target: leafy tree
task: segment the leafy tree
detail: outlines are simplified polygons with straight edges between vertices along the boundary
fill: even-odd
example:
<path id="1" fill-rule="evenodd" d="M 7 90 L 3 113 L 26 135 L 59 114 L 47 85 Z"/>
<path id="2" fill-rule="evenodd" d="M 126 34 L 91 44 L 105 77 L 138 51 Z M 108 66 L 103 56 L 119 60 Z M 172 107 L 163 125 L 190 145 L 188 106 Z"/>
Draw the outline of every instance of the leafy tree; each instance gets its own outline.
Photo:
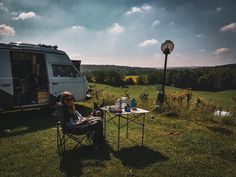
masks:
<path id="1" fill-rule="evenodd" d="M 198 87 L 202 90 L 208 90 L 208 89 L 210 85 L 210 83 L 207 77 L 206 76 L 203 76 L 199 77 L 197 81 L 198 85 Z"/>
<path id="2" fill-rule="evenodd" d="M 137 77 L 136 81 L 138 85 L 142 85 L 145 84 L 145 77 L 141 75 Z"/>
<path id="3" fill-rule="evenodd" d="M 125 80 L 125 83 L 128 85 L 134 85 L 135 84 L 132 78 L 129 78 Z"/>
<path id="4" fill-rule="evenodd" d="M 147 74 L 147 80 L 148 84 L 157 84 L 157 73 L 155 72 L 151 72 Z"/>

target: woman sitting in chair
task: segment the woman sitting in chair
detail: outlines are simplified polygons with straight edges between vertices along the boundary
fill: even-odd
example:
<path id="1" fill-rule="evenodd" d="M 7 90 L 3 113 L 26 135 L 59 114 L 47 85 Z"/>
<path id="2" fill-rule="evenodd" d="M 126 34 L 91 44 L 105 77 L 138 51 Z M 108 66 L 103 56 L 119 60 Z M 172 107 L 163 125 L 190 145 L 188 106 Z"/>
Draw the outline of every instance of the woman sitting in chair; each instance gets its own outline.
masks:
<path id="1" fill-rule="evenodd" d="M 62 93 L 59 106 L 61 108 L 58 112 L 59 118 L 62 124 L 63 129 L 68 132 L 78 133 L 78 134 L 83 130 L 89 131 L 95 144 L 100 145 L 104 142 L 103 133 L 103 124 L 100 117 L 84 117 L 75 109 L 74 100 L 74 96 L 71 92 L 67 91 L 66 91 Z"/>

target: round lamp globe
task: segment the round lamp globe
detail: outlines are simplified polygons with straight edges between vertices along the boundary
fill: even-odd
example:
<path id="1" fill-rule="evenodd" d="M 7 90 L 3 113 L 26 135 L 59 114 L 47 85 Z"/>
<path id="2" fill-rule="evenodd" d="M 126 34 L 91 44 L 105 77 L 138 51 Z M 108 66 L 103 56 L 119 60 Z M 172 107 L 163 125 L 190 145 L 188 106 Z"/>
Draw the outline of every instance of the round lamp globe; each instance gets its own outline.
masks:
<path id="1" fill-rule="evenodd" d="M 161 49 L 164 54 L 169 54 L 173 51 L 174 47 L 174 43 L 170 40 L 166 40 L 162 43 L 161 48 Z"/>

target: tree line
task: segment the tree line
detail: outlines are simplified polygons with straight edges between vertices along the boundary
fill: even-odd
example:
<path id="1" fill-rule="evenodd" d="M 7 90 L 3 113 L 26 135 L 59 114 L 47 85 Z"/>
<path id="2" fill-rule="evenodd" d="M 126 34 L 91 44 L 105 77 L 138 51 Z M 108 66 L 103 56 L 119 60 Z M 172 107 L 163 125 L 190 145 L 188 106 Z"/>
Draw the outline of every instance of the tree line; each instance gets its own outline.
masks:
<path id="1" fill-rule="evenodd" d="M 166 75 L 166 85 L 182 88 L 190 88 L 194 90 L 217 91 L 221 90 L 236 89 L 236 63 L 231 65 L 220 66 L 212 67 L 186 68 L 168 69 Z M 132 70 L 129 74 L 129 71 L 113 70 L 84 72 L 89 82 L 92 82 L 106 84 L 114 86 L 123 86 L 136 84 L 141 85 L 156 85 L 162 84 L 163 80 L 163 70 L 153 70 L 148 71 L 147 70 L 143 71 L 139 71 L 137 72 Z M 125 76 L 130 75 L 135 74 L 139 76 L 134 81 L 131 77 L 125 80 Z"/>

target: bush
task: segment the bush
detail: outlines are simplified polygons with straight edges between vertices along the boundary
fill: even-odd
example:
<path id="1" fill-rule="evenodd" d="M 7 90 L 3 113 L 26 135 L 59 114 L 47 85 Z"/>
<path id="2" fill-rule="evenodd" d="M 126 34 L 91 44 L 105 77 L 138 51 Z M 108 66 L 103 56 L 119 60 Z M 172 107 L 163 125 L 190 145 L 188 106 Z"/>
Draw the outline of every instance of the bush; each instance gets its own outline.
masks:
<path id="1" fill-rule="evenodd" d="M 136 81 L 138 85 L 142 85 L 146 83 L 145 76 L 140 76 L 142 75 L 138 76 Z"/>
<path id="2" fill-rule="evenodd" d="M 145 102 L 149 100 L 149 95 L 146 90 L 145 88 L 143 89 L 142 90 L 139 96 L 139 97 L 142 102 Z"/>
<path id="3" fill-rule="evenodd" d="M 132 78 L 129 78 L 125 80 L 125 84 L 130 85 L 134 85 L 135 84 Z"/>

